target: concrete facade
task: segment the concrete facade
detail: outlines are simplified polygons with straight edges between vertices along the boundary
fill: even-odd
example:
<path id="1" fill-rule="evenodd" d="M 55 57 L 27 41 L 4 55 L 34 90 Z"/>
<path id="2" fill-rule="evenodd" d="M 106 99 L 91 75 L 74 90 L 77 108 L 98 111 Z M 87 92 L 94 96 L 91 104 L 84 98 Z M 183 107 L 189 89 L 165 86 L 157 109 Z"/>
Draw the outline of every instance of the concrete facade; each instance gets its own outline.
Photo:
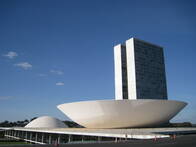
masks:
<path id="1" fill-rule="evenodd" d="M 115 74 L 115 100 L 130 99 L 167 99 L 167 90 L 166 81 L 165 68 L 164 59 L 163 48 L 157 45 L 152 44 L 135 38 L 132 38 L 126 41 L 125 45 L 120 44 L 114 47 Z"/>
<path id="2" fill-rule="evenodd" d="M 141 127 L 147 127 L 158 126 L 168 122 L 172 118 L 182 109 L 186 106 L 185 102 L 169 100 L 142 99 L 134 100 L 130 100 L 102 100 L 88 101 L 84 101 L 69 103 L 62 104 L 57 106 L 58 109 L 62 111 L 65 115 L 78 124 L 87 128 L 98 128 L 102 129 L 109 128 L 118 128 Z"/>
<path id="3" fill-rule="evenodd" d="M 67 128 L 68 126 L 63 123 L 63 122 L 56 118 L 49 116 L 42 116 L 40 117 L 39 117 L 33 120 L 24 127 L 27 128 Z"/>
<path id="4" fill-rule="evenodd" d="M 15 127 L 13 128 L 0 128 L 0 130 L 4 130 L 5 132 L 5 137 L 17 139 L 37 144 L 54 144 L 56 147 L 58 144 L 73 143 L 75 142 L 73 141 L 79 141 L 81 142 L 90 140 L 90 141 L 94 140 L 95 141 L 113 141 L 135 139 L 152 139 L 169 137 L 173 135 L 181 135 L 193 133 L 196 133 L 196 128 L 193 127 L 189 128 L 190 127 L 182 128 L 144 128 L 140 129 L 136 128 L 128 129 L 97 129 L 75 128 L 53 128 L 55 129 L 47 128 L 19 128 Z"/>

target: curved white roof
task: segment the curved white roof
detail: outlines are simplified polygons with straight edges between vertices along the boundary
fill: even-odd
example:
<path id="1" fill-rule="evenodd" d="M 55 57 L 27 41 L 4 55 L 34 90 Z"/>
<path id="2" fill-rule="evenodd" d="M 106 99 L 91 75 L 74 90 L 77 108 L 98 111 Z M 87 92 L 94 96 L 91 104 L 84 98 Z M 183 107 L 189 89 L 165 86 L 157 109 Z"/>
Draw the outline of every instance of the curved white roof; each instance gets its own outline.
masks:
<path id="1" fill-rule="evenodd" d="M 142 99 L 138 100 L 106 100 L 88 101 L 69 103 L 62 104 L 57 106 L 64 114 L 77 123 L 87 128 L 117 128 L 138 127 L 157 126 L 167 122 L 177 114 L 181 109 L 185 107 L 187 103 L 179 101 L 167 100 Z"/>
<path id="2" fill-rule="evenodd" d="M 37 117 L 39 118 L 35 119 L 26 125 L 25 128 L 67 128 L 67 124 L 66 126 L 63 122 L 56 118 L 48 116 L 43 116 L 41 117 Z"/>

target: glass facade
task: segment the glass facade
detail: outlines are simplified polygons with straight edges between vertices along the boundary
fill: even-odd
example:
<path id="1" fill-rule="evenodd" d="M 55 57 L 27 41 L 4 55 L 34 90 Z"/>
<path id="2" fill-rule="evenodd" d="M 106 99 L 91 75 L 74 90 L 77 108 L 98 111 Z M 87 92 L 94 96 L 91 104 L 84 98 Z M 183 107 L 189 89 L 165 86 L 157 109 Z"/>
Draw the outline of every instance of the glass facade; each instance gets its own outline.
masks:
<path id="1" fill-rule="evenodd" d="M 164 61 L 163 48 L 152 44 L 148 43 L 135 39 L 134 40 L 134 45 L 135 61 L 136 81 L 137 99 L 167 99 L 167 90 L 166 83 L 165 68 Z"/>
<path id="2" fill-rule="evenodd" d="M 128 89 L 127 74 L 127 61 L 126 50 L 126 46 L 125 45 L 121 45 L 121 60 L 122 66 L 121 64 L 122 72 L 122 87 L 123 95 L 123 99 L 128 99 Z"/>

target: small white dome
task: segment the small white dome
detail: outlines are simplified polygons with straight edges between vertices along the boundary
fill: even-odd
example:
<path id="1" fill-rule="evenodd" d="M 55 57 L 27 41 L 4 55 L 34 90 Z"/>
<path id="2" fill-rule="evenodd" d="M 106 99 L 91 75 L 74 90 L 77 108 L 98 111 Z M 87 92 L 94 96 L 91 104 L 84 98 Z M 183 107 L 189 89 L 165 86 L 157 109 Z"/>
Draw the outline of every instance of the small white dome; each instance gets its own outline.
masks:
<path id="1" fill-rule="evenodd" d="M 63 123 L 63 122 L 56 118 L 48 116 L 44 116 L 40 117 L 37 117 L 39 118 L 35 119 L 26 125 L 25 128 L 67 128 L 68 126 Z"/>

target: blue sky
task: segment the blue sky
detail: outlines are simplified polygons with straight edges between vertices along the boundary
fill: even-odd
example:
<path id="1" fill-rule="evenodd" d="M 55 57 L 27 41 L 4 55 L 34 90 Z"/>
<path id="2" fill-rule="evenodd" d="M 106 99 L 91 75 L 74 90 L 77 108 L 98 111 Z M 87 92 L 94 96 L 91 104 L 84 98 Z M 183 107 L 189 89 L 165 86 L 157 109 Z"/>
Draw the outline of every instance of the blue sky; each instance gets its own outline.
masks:
<path id="1" fill-rule="evenodd" d="M 190 0 L 147 0 L 149 1 L 141 0 L 82 0 L 57 0 L 1 0 L 0 3 L 0 121 L 8 120 L 11 121 L 29 119 L 36 116 L 48 115 L 63 119 L 67 119 L 56 107 L 56 105 L 63 103 L 85 100 L 114 99 L 114 77 L 113 46 L 123 42 L 131 37 L 135 37 L 160 45 L 164 47 L 168 92 L 169 99 L 185 101 L 189 103 L 187 107 L 172 120 L 175 121 L 190 121 L 196 124 L 196 92 L 195 88 L 196 78 L 195 79 L 196 71 L 195 65 L 196 61 L 196 46 L 195 42 L 196 34 L 196 21 L 195 17 L 196 11 L 195 7 L 196 3 Z"/>

